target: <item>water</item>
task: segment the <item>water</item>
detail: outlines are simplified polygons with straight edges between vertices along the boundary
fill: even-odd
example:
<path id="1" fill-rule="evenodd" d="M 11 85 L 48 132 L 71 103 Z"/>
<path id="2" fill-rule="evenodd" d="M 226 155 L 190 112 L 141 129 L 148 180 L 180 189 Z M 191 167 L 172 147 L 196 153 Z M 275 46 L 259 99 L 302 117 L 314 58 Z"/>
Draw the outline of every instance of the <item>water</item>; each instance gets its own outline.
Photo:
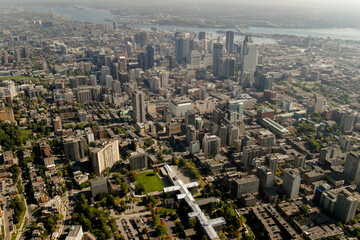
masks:
<path id="1" fill-rule="evenodd" d="M 308 37 L 307 36 L 323 38 L 329 37 L 333 39 L 352 40 L 360 41 L 360 30 L 358 29 L 337 28 L 333 29 L 301 29 L 281 28 L 259 27 L 250 27 L 247 29 L 243 29 L 246 33 L 263 34 L 284 34 L 302 36 Z M 95 23 L 110 23 L 104 20 L 106 19 L 113 19 L 117 18 L 108 11 L 96 9 L 86 8 L 62 7 L 57 7 L 51 8 L 43 6 L 30 6 L 30 4 L 25 8 L 31 8 L 40 12 L 46 12 L 52 10 L 58 14 L 65 15 L 69 17 L 68 19 L 74 21 L 83 21 Z M 193 32 L 197 32 L 204 31 L 214 36 L 212 37 L 224 36 L 215 32 L 219 30 L 226 31 L 231 30 L 236 31 L 235 28 L 209 28 L 187 27 L 165 26 L 157 26 L 158 29 L 166 31 L 170 31 L 175 29 Z M 260 44 L 263 43 L 274 43 L 275 40 L 268 38 L 257 38 L 253 37 L 254 41 Z M 155 25 L 135 25 L 135 27 L 149 29 Z M 236 40 L 242 39 L 244 37 L 236 36 Z"/>
<path id="2" fill-rule="evenodd" d="M 213 38 L 224 37 L 226 33 L 217 33 L 217 31 L 236 31 L 236 29 L 234 28 L 207 28 L 189 27 L 185 27 L 165 26 L 157 26 L 156 25 L 157 29 L 164 31 L 169 31 L 178 30 L 190 32 L 200 32 L 202 31 L 212 35 Z M 252 37 L 253 41 L 258 44 L 273 44 L 277 42 L 274 39 L 270 38 Z M 149 29 L 156 26 L 155 25 L 140 24 L 138 25 L 134 25 L 134 27 L 142 29 Z M 244 39 L 244 36 L 239 35 L 235 35 L 235 41 L 242 40 Z"/>

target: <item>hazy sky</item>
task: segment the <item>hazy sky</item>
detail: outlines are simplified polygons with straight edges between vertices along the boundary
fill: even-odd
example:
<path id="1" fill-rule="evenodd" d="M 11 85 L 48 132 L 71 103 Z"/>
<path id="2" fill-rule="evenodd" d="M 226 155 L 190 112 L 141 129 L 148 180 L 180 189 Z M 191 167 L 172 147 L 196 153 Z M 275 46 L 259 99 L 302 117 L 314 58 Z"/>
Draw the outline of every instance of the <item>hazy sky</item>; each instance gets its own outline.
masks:
<path id="1" fill-rule="evenodd" d="M 105 7 L 111 5 L 121 7 L 121 5 L 150 5 L 155 6 L 159 4 L 170 5 L 168 4 L 180 5 L 186 3 L 186 7 L 191 7 L 191 3 L 197 5 L 201 4 L 232 5 L 247 5 L 262 6 L 266 5 L 274 7 L 297 9 L 295 8 L 308 9 L 330 10 L 347 11 L 349 10 L 360 13 L 360 0 L 253 0 L 255 1 L 249 0 L 130 0 L 90 0 L 0 0 L 0 1 L 5 7 L 8 5 L 26 3 L 24 4 L 39 3 L 47 3 L 49 4 L 54 3 L 56 4 L 63 3 L 87 5 L 91 5 L 95 4 L 99 6 L 103 5 Z"/>

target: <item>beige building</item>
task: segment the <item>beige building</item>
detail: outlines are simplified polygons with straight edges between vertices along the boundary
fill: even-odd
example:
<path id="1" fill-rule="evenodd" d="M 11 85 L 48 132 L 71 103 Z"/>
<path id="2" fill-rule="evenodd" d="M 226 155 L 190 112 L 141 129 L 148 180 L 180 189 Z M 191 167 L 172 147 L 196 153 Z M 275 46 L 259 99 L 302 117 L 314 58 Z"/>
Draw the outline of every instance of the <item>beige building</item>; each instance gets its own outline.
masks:
<path id="1" fill-rule="evenodd" d="M 95 174 L 99 175 L 107 168 L 111 168 L 116 162 L 120 160 L 119 148 L 119 144 L 117 139 L 108 143 L 101 148 L 94 148 L 92 151 L 92 164 Z"/>

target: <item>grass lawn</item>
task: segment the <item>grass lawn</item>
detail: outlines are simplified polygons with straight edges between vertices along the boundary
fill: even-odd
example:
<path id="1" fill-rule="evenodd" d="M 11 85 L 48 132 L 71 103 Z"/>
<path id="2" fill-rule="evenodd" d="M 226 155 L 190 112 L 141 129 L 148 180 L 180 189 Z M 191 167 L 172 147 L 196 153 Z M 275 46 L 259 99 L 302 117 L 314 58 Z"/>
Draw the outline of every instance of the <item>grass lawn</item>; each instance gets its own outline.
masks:
<path id="1" fill-rule="evenodd" d="M 31 129 L 20 129 L 21 136 L 23 140 L 26 140 L 30 138 L 33 132 Z"/>
<path id="2" fill-rule="evenodd" d="M 144 192 L 143 190 L 142 194 L 146 194 L 150 192 L 158 191 L 162 191 L 164 187 L 164 185 L 156 173 L 152 172 L 144 172 L 146 173 L 141 173 L 136 175 L 136 179 L 135 183 L 142 183 L 144 187 Z"/>

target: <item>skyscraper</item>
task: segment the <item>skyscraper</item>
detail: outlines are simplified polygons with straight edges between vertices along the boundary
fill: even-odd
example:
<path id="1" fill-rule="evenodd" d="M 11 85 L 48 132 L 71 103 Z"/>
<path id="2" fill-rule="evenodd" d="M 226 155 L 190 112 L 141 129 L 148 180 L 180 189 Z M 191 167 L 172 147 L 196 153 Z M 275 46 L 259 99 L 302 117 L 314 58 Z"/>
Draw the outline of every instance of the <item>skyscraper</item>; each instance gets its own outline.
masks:
<path id="1" fill-rule="evenodd" d="M 85 139 L 75 138 L 67 138 L 69 139 L 65 139 L 63 144 L 64 148 L 65 158 L 69 160 L 75 161 L 79 161 L 85 157 L 84 149 L 86 145 L 86 141 Z"/>
<path id="2" fill-rule="evenodd" d="M 226 36 L 226 49 L 228 53 L 233 53 L 234 51 L 234 38 L 235 34 L 234 31 L 227 31 Z"/>
<path id="3" fill-rule="evenodd" d="M 312 111 L 315 112 L 321 112 L 325 104 L 325 100 L 324 97 L 321 96 L 317 94 L 316 93 L 313 97 L 312 102 Z"/>
<path id="4" fill-rule="evenodd" d="M 213 72 L 214 76 L 219 76 L 220 72 L 220 59 L 222 58 L 223 54 L 223 44 L 219 43 L 215 43 L 213 46 Z"/>
<path id="5" fill-rule="evenodd" d="M 344 170 L 345 177 L 346 176 L 350 182 L 354 183 L 358 183 L 360 179 L 360 153 L 356 152 L 349 152 L 351 153 L 348 153 L 345 163 Z"/>
<path id="6" fill-rule="evenodd" d="M 146 48 L 146 69 L 150 69 L 154 67 L 154 52 L 155 50 L 153 46 L 152 45 L 148 45 Z"/>
<path id="7" fill-rule="evenodd" d="M 340 126 L 340 130 L 345 133 L 347 133 L 352 132 L 355 119 L 355 115 L 351 112 L 346 112 L 345 114 L 344 112 L 341 118 Z"/>
<path id="8" fill-rule="evenodd" d="M 219 152 L 220 154 L 220 149 L 221 141 L 219 137 L 215 135 L 205 135 L 203 139 L 203 150 L 206 156 L 216 156 Z"/>
<path id="9" fill-rule="evenodd" d="M 132 95 L 133 116 L 133 121 L 136 122 L 144 122 L 146 121 L 145 116 L 145 94 L 137 90 L 135 90 Z"/>
<path id="10" fill-rule="evenodd" d="M 251 74 L 252 77 L 253 75 L 256 70 L 256 69 L 258 54 L 255 43 L 254 43 L 249 35 L 247 35 L 244 40 L 241 58 L 242 62 L 241 68 L 242 74 L 246 73 L 247 72 Z"/>
<path id="11" fill-rule="evenodd" d="M 93 169 L 96 175 L 100 175 L 106 168 L 111 168 L 116 162 L 120 160 L 119 147 L 118 139 L 114 141 L 110 142 L 101 148 L 95 148 L 91 151 L 92 153 L 92 163 Z"/>
<path id="12" fill-rule="evenodd" d="M 345 190 L 343 190 L 338 194 L 334 209 L 334 214 L 341 222 L 346 223 L 353 219 L 355 215 L 358 203 L 358 199 L 352 195 L 352 194 Z"/>
<path id="13" fill-rule="evenodd" d="M 219 68 L 219 76 L 226 78 L 230 78 L 234 77 L 235 73 L 235 58 L 225 57 L 227 58 L 222 58 L 220 59 Z"/>
<path id="14" fill-rule="evenodd" d="M 206 35 L 206 33 L 204 32 L 199 32 L 199 40 L 201 40 L 205 39 Z"/>
<path id="15" fill-rule="evenodd" d="M 283 190 L 287 195 L 290 199 L 297 198 L 298 196 L 300 185 L 301 179 L 299 174 L 291 170 L 289 170 L 284 172 L 284 175 L 282 188 Z"/>
<path id="16" fill-rule="evenodd" d="M 187 61 L 188 54 L 190 53 L 190 42 L 189 38 L 181 37 L 180 37 L 176 40 L 175 49 L 176 61 L 180 64 Z"/>

